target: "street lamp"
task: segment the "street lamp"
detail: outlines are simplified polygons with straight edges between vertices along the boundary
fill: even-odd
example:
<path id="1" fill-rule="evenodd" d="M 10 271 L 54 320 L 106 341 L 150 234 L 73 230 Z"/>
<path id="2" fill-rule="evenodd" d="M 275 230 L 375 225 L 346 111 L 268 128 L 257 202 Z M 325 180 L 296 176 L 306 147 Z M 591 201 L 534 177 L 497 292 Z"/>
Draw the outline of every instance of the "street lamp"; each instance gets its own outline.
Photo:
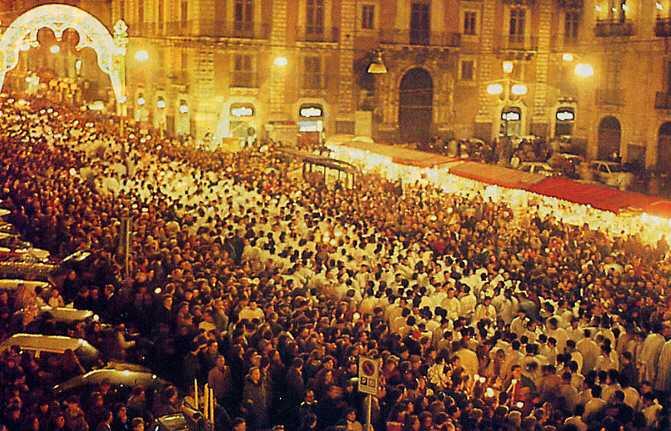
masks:
<path id="1" fill-rule="evenodd" d="M 507 78 L 491 82 L 486 87 L 486 91 L 489 95 L 498 96 L 505 106 L 511 101 L 518 97 L 525 96 L 528 92 L 528 88 L 524 83 Z M 511 119 L 507 112 L 500 117 L 503 122 L 503 134 L 508 137 L 508 123 Z"/>
<path id="2" fill-rule="evenodd" d="M 54 45 L 52 45 L 49 50 L 50 50 L 51 53 L 55 55 L 59 53 L 60 51 L 60 46 L 56 44 Z"/>
<path id="3" fill-rule="evenodd" d="M 574 71 L 577 76 L 583 78 L 587 78 L 593 76 L 594 72 L 593 68 L 590 64 L 584 63 L 578 63 L 575 67 Z"/>
<path id="4" fill-rule="evenodd" d="M 136 50 L 135 57 L 134 55 L 136 61 L 139 62 L 146 62 L 149 58 L 149 54 L 146 50 L 142 49 L 137 51 Z"/>
<path id="5" fill-rule="evenodd" d="M 288 65 L 288 61 L 287 57 L 283 56 L 277 56 L 274 60 L 273 62 L 274 66 L 280 67 L 284 67 Z"/>
<path id="6" fill-rule="evenodd" d="M 376 49 L 374 53 L 373 59 L 368 68 L 367 72 L 371 74 L 386 74 L 388 71 L 383 61 L 382 56 L 382 50 Z"/>

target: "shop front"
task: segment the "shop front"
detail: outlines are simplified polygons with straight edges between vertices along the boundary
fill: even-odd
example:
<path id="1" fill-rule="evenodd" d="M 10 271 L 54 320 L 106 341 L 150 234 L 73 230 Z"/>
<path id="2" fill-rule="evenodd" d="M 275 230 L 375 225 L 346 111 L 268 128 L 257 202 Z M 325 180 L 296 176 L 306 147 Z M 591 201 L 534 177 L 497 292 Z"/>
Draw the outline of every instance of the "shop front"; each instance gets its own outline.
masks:
<path id="1" fill-rule="evenodd" d="M 256 112 L 253 104 L 232 104 L 229 111 L 230 119 L 230 137 L 243 138 L 247 138 L 250 134 L 255 135 L 256 133 Z"/>
<path id="2" fill-rule="evenodd" d="M 501 114 L 501 129 L 500 133 L 504 136 L 522 136 L 522 112 L 520 108 L 516 106 L 507 106 L 502 109 Z"/>
<path id="3" fill-rule="evenodd" d="M 575 126 L 575 108 L 568 106 L 562 106 L 557 109 L 555 115 L 555 129 L 554 133 L 555 137 L 569 137 L 573 135 Z"/>

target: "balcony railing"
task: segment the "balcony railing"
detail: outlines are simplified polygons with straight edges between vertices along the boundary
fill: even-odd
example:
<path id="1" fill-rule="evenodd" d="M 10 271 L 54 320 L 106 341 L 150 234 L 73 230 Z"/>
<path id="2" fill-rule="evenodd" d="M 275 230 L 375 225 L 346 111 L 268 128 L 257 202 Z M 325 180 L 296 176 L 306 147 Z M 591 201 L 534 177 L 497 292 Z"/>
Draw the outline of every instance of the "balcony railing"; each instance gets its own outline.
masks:
<path id="1" fill-rule="evenodd" d="M 597 20 L 595 28 L 595 35 L 598 37 L 607 37 L 630 36 L 634 34 L 634 27 L 633 22 L 629 20 L 611 19 L 606 19 L 602 20 Z"/>
<path id="2" fill-rule="evenodd" d="M 409 30 L 388 29 L 380 31 L 380 42 L 384 44 L 431 46 L 458 47 L 461 43 L 461 34 L 452 32 L 430 32 L 422 30 Z"/>
<path id="3" fill-rule="evenodd" d="M 658 17 L 656 21 L 655 28 L 655 35 L 658 37 L 671 37 L 671 18 L 664 18 Z"/>
<path id="4" fill-rule="evenodd" d="M 165 31 L 168 36 L 197 36 L 217 38 L 246 39 L 268 39 L 270 35 L 270 25 L 247 21 L 207 21 L 197 22 L 193 21 L 181 22 L 170 22 L 165 25 Z"/>
<path id="5" fill-rule="evenodd" d="M 508 35 L 504 35 L 500 41 L 500 47 L 502 50 L 517 51 L 537 51 L 537 38 L 532 36 L 516 34 L 510 34 Z"/>
<path id="6" fill-rule="evenodd" d="M 254 71 L 233 71 L 231 75 L 231 81 L 230 86 L 237 88 L 257 88 L 258 86 L 257 73 Z"/>
<path id="7" fill-rule="evenodd" d="M 656 93 L 655 102 L 655 109 L 658 109 L 671 110 L 671 92 L 658 92 Z"/>
<path id="8" fill-rule="evenodd" d="M 603 89 L 597 89 L 596 93 L 597 101 L 597 105 L 603 105 L 620 106 L 624 104 L 624 99 L 621 89 L 601 88 Z"/>
<path id="9" fill-rule="evenodd" d="M 328 76 L 324 74 L 300 74 L 299 77 L 299 82 L 301 90 L 309 90 L 316 91 L 325 90 L 328 85 Z"/>
<path id="10" fill-rule="evenodd" d="M 305 42 L 330 43 L 334 43 L 338 42 L 340 33 L 338 27 L 303 27 L 297 29 L 297 40 Z"/>

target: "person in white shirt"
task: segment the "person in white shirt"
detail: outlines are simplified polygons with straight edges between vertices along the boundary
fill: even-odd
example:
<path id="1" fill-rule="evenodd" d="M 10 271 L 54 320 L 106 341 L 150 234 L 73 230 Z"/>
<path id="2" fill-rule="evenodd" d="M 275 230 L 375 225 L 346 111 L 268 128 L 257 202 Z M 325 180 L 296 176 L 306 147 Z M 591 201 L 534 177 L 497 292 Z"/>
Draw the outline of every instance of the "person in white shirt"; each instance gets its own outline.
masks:
<path id="1" fill-rule="evenodd" d="M 474 322 L 478 322 L 485 319 L 489 320 L 492 322 L 496 322 L 497 315 L 496 310 L 492 304 L 492 299 L 489 297 L 485 297 L 484 301 L 476 307 L 475 312 L 473 319 Z"/>
<path id="2" fill-rule="evenodd" d="M 574 415 L 568 418 L 564 421 L 564 425 L 571 425 L 575 426 L 578 431 L 588 431 L 588 426 L 583 419 L 584 411 L 585 409 L 583 405 L 577 405 L 575 409 Z"/>
<path id="3" fill-rule="evenodd" d="M 585 328 L 584 333 L 584 338 L 576 343 L 576 349 L 583 355 L 583 365 L 582 374 L 585 375 L 595 368 L 598 357 L 600 354 L 600 348 L 591 338 L 591 330 Z"/>
<path id="4" fill-rule="evenodd" d="M 596 415 L 606 406 L 607 402 L 601 398 L 602 390 L 600 386 L 594 385 L 591 389 L 591 399 L 587 401 L 584 407 L 584 413 L 582 417 L 587 422 L 591 421 L 591 417 Z"/>
<path id="5" fill-rule="evenodd" d="M 462 284 L 462 294 L 459 299 L 460 303 L 460 317 L 464 317 L 469 318 L 474 314 L 475 308 L 477 304 L 477 299 L 471 291 L 471 289 L 468 285 Z"/>

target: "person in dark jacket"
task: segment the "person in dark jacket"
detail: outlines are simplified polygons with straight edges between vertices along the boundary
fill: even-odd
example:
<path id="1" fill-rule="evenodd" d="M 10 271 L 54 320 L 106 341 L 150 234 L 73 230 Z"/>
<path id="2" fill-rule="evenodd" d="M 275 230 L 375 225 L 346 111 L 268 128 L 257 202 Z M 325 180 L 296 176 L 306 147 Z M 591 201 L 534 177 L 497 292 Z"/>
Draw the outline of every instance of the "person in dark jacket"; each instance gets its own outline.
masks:
<path id="1" fill-rule="evenodd" d="M 243 405 L 245 406 L 248 422 L 250 425 L 250 430 L 261 430 L 269 427 L 269 406 L 266 404 L 269 398 L 266 393 L 267 389 L 262 380 L 261 375 L 261 370 L 257 367 L 252 367 L 249 372 L 246 378 L 243 391 Z"/>

